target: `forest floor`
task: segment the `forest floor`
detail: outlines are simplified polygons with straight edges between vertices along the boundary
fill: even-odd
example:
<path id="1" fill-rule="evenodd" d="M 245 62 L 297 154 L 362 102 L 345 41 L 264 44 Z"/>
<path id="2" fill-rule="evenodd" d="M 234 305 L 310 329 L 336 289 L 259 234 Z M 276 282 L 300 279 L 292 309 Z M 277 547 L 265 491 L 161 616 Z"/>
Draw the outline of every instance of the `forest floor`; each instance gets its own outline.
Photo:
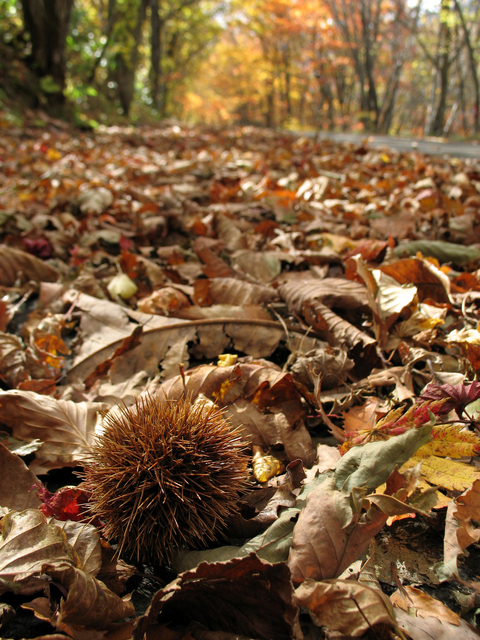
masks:
<path id="1" fill-rule="evenodd" d="M 94 132 L 78 132 L 54 120 L 31 121 L 22 128 L 0 128 L 0 504 L 0 634 L 2 638 L 151 639 L 414 638 L 476 638 L 480 605 L 480 381 L 480 161 L 372 148 L 364 142 L 343 143 L 250 128 L 206 129 L 166 123 L 157 127 L 101 127 Z M 199 471 L 180 466 L 174 477 L 178 492 L 150 479 L 153 467 L 166 478 L 172 469 L 161 467 L 167 440 L 119 444 L 126 461 L 109 501 L 109 517 L 95 513 L 95 488 L 74 475 L 89 465 L 101 442 L 97 437 L 140 394 L 162 405 L 188 397 L 196 408 L 215 402 L 241 434 L 248 456 L 248 469 L 223 527 L 206 546 L 196 540 L 211 534 L 199 518 L 199 504 L 213 505 L 217 449 Z M 150 510 L 163 519 L 163 528 L 143 536 Z M 200 487 L 193 502 L 186 500 L 191 482 Z M 140 445 L 146 448 L 134 466 L 128 461 Z M 122 552 L 112 533 L 124 529 Z M 237 488 L 227 482 L 222 491 L 236 496 Z M 169 517 L 161 491 L 174 508 Z M 178 542 L 172 554 L 167 539 Z"/>

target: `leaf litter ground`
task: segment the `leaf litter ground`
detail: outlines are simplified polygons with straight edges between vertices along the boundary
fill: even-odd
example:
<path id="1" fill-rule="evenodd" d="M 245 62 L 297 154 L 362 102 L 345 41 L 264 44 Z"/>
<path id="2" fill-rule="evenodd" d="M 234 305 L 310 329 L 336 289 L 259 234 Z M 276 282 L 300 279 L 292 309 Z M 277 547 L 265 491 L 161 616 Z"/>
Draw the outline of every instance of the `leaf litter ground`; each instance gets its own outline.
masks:
<path id="1" fill-rule="evenodd" d="M 143 638 L 315 638 L 348 637 L 475 638 L 479 603 L 480 441 L 478 432 L 480 349 L 480 164 L 323 141 L 253 128 L 214 130 L 169 124 L 155 128 L 106 128 L 80 134 L 51 121 L 45 129 L 1 130 L 0 239 L 0 435 L 2 535 L 0 542 L 0 621 L 2 637 Z M 115 542 L 102 538 L 103 523 L 88 511 L 89 494 L 72 473 L 83 469 L 105 413 L 145 393 L 178 402 L 186 392 L 194 402 L 215 402 L 242 433 L 252 460 L 248 487 L 226 529 L 208 549 L 178 549 L 170 565 L 146 566 L 115 553 Z"/>

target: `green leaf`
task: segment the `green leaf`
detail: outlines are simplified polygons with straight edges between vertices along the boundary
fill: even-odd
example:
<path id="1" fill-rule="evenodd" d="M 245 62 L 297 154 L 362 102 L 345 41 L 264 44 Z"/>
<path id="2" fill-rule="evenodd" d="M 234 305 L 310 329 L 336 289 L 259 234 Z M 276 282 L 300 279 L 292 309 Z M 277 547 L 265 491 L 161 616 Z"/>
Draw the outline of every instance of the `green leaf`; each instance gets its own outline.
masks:
<path id="1" fill-rule="evenodd" d="M 45 93 L 58 93 L 61 91 L 61 87 L 55 81 L 52 76 L 46 76 L 41 78 L 40 82 L 41 90 Z"/>
<path id="2" fill-rule="evenodd" d="M 440 263 L 444 263 L 451 262 L 457 265 L 462 265 L 480 259 L 480 250 L 476 247 L 457 244 L 441 241 L 433 241 L 420 240 L 416 241 L 412 241 L 399 244 L 394 250 L 394 254 L 398 257 L 409 256 L 415 256 L 418 252 L 422 253 L 424 257 L 432 257 L 438 259 Z"/>
<path id="3" fill-rule="evenodd" d="M 386 441 L 370 442 L 364 445 L 354 446 L 340 459 L 335 468 L 335 489 L 350 492 L 357 487 L 365 487 L 372 490 L 384 483 L 396 466 L 400 467 L 415 453 L 417 449 L 431 439 L 431 426 L 428 425 L 418 429 L 411 429 L 400 435 L 393 437 Z"/>

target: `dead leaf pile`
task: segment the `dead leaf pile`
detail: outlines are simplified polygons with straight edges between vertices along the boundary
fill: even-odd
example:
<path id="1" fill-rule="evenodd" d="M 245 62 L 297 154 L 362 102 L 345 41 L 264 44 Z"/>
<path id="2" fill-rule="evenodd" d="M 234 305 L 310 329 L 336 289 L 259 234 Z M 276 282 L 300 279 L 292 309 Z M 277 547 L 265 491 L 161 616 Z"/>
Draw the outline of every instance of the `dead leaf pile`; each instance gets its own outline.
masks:
<path id="1" fill-rule="evenodd" d="M 407 638 L 476 638 L 480 597 L 478 565 L 480 542 L 480 162 L 443 159 L 337 143 L 250 128 L 219 131 L 170 124 L 156 128 L 104 128 L 89 134 L 61 129 L 0 132 L 0 467 L 0 632 L 3 637 L 110 639 L 241 637 L 263 639 L 358 637 Z M 106 413 L 147 393 L 174 401 L 185 395 L 218 403 L 232 424 L 240 428 L 253 459 L 250 483 L 224 533 L 209 550 L 178 549 L 171 567 L 143 567 L 115 555 L 115 541 L 103 539 L 103 524 L 88 511 L 89 496 L 71 472 L 83 469 Z"/>

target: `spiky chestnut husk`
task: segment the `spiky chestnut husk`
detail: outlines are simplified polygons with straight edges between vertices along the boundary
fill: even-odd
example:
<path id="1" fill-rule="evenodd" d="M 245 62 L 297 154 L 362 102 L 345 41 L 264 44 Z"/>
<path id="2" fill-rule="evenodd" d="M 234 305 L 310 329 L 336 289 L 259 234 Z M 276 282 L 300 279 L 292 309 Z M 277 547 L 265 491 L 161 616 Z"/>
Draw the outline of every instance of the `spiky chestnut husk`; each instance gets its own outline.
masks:
<path id="1" fill-rule="evenodd" d="M 153 395 L 139 398 L 133 406 L 107 415 L 104 420 L 104 431 L 97 439 L 89 462 L 82 474 L 85 488 L 91 492 L 91 513 L 105 522 L 104 534 L 109 539 L 118 541 L 118 554 L 125 553 L 140 561 L 158 563 L 169 561 L 175 548 L 185 546 L 197 548 L 214 539 L 225 523 L 226 518 L 236 510 L 238 498 L 246 485 L 248 460 L 239 431 L 233 428 L 218 408 L 208 401 L 192 403 L 188 400 L 167 401 Z"/>

